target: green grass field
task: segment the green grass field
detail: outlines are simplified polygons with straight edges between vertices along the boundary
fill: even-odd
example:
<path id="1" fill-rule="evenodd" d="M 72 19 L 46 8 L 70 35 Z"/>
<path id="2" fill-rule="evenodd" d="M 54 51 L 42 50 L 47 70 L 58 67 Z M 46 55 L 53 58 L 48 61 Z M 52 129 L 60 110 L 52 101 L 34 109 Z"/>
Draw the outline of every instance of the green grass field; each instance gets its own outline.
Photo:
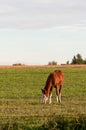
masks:
<path id="1" fill-rule="evenodd" d="M 49 120 L 56 116 L 61 116 L 76 117 L 80 115 L 86 115 L 86 68 L 42 68 L 38 67 L 40 68 L 0 68 L 0 124 L 6 124 L 8 121 L 9 125 L 15 122 L 20 125 L 22 124 L 23 125 L 31 127 L 36 126 L 40 126 L 48 120 Z M 56 96 L 55 89 L 53 89 L 52 104 L 46 104 L 46 105 L 41 103 L 41 96 L 42 96 L 41 92 L 41 88 L 44 88 L 45 83 L 48 75 L 49 75 L 49 73 L 57 69 L 61 69 L 64 72 L 65 76 L 65 80 L 64 85 L 62 91 L 62 100 L 61 104 L 57 103 L 56 100 Z"/>

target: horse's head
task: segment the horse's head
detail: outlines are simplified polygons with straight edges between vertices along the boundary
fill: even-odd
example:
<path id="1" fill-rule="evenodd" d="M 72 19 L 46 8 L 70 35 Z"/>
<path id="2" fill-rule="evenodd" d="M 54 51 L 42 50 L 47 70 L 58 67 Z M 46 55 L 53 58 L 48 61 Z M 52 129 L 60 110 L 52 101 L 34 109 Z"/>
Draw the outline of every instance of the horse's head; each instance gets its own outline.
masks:
<path id="1" fill-rule="evenodd" d="M 43 93 L 42 98 L 43 103 L 45 103 L 45 105 L 48 99 L 48 95 L 46 90 L 45 89 L 41 89 L 42 91 L 42 95 Z"/>

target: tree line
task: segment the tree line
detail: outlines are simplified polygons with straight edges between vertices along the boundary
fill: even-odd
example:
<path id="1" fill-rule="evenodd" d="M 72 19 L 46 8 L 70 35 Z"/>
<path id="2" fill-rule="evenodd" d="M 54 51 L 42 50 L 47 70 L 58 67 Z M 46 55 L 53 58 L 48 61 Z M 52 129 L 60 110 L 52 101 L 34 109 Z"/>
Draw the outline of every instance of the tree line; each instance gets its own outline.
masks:
<path id="1" fill-rule="evenodd" d="M 71 64 L 86 64 L 86 59 L 83 59 L 81 55 L 81 54 L 78 53 L 77 55 L 73 57 Z"/>
<path id="2" fill-rule="evenodd" d="M 74 55 L 71 62 L 67 61 L 66 64 L 86 64 L 86 59 L 83 59 L 81 55 L 81 54 L 78 53 L 77 55 Z M 57 65 L 57 62 L 56 61 L 52 61 L 47 64 L 49 65 Z"/>

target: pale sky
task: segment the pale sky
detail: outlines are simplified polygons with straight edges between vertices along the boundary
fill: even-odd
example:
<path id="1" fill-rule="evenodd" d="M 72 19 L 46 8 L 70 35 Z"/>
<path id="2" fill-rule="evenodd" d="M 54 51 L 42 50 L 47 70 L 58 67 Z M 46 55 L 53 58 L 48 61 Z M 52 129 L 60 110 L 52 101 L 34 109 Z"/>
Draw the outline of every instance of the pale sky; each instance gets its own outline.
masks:
<path id="1" fill-rule="evenodd" d="M 84 59 L 85 57 L 86 59 L 86 0 L 34 0 L 0 0 L 0 65 L 5 65 L 9 64 L 10 65 L 16 63 L 21 63 L 31 65 L 48 64 L 49 61 L 55 61 L 59 64 L 64 63 L 69 60 L 71 63 L 72 57 L 78 53 L 80 53 Z"/>

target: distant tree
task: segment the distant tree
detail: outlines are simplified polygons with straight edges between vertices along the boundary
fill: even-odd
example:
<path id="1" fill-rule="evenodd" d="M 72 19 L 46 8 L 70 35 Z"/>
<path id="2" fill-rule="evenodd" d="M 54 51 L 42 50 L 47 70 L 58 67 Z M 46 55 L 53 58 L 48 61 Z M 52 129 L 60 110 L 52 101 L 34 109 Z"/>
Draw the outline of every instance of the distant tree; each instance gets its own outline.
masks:
<path id="1" fill-rule="evenodd" d="M 78 53 L 77 55 L 73 57 L 71 64 L 83 64 L 84 62 L 84 61 L 81 55 Z"/>
<path id="2" fill-rule="evenodd" d="M 66 64 L 69 64 L 69 61 L 67 61 Z"/>
<path id="3" fill-rule="evenodd" d="M 72 60 L 71 64 L 77 64 L 77 60 L 75 56 L 74 56 Z"/>
<path id="4" fill-rule="evenodd" d="M 52 61 L 47 64 L 49 65 L 57 65 L 57 62 L 56 61 Z"/>
<path id="5" fill-rule="evenodd" d="M 77 54 L 77 64 L 83 64 L 84 63 L 81 55 L 79 54 Z"/>
<path id="6" fill-rule="evenodd" d="M 51 61 L 50 63 L 49 61 L 48 65 L 52 65 Z"/>

